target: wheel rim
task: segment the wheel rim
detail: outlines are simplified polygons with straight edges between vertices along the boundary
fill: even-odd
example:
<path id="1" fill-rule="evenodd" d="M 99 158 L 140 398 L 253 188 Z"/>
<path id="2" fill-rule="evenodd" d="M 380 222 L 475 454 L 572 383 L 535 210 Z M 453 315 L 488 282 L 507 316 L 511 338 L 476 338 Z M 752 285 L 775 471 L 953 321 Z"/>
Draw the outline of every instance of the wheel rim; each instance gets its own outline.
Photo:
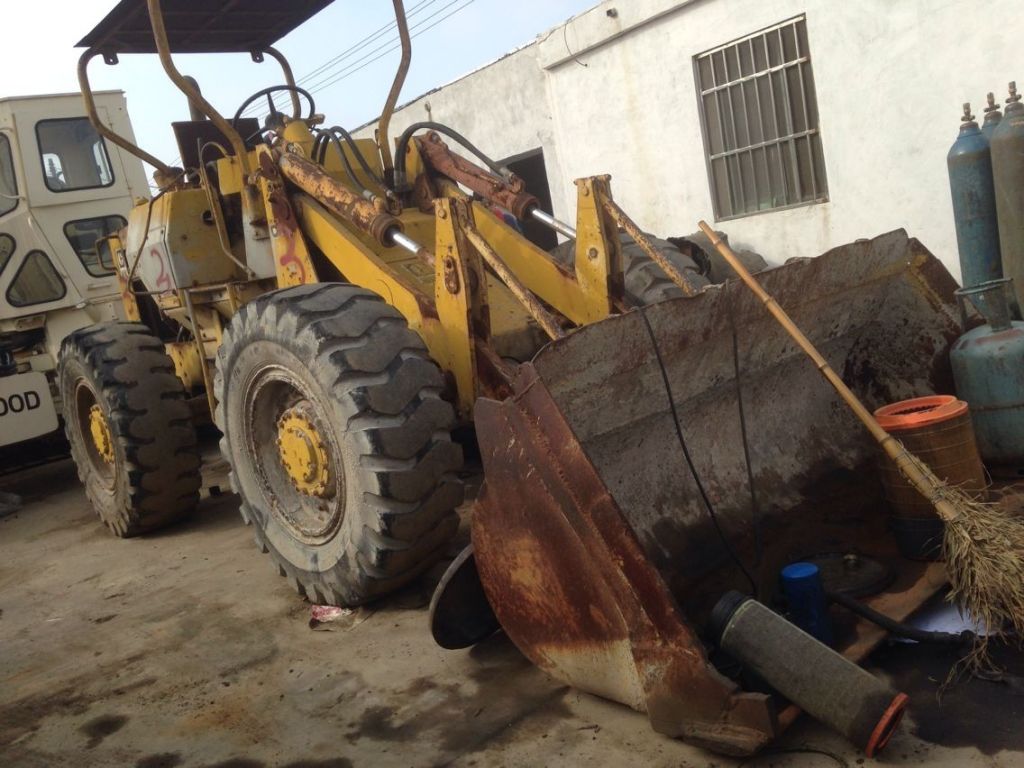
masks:
<path id="1" fill-rule="evenodd" d="M 291 371 L 277 365 L 269 365 L 258 369 L 250 376 L 242 394 L 242 444 L 247 455 L 241 458 L 251 463 L 264 505 L 291 536 L 304 543 L 314 545 L 328 541 L 337 533 L 344 516 L 344 468 L 338 439 L 326 416 L 328 412 Z"/>
<path id="2" fill-rule="evenodd" d="M 93 472 L 108 486 L 112 485 L 116 470 L 117 460 L 113 437 L 108 418 L 98 400 L 95 391 L 85 379 L 79 379 L 75 385 L 74 396 L 76 428 Z"/>
<path id="3" fill-rule="evenodd" d="M 295 489 L 305 495 L 325 500 L 333 490 L 330 483 L 330 452 L 319 432 L 309 401 L 302 400 L 295 405 L 286 409 L 278 420 L 278 433 L 277 442 L 279 458 Z"/>

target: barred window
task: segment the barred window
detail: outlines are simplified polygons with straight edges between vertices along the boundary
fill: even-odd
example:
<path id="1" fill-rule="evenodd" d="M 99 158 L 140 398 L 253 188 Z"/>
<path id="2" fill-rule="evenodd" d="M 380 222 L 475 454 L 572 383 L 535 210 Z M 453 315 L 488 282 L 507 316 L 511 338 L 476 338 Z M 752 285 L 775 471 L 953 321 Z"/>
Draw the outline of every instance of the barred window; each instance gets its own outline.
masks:
<path id="1" fill-rule="evenodd" d="M 695 56 L 694 60 L 706 157 L 716 219 L 724 219 L 827 200 L 827 186 L 818 121 L 818 113 L 804 16 L 798 17 Z"/>

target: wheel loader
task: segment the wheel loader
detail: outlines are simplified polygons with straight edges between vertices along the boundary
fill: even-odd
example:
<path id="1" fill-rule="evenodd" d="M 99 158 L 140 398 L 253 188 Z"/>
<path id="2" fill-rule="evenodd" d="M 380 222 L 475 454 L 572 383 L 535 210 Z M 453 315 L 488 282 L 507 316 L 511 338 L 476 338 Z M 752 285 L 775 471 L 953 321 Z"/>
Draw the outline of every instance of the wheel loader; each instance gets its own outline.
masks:
<path id="1" fill-rule="evenodd" d="M 328 0 L 257 5 L 159 0 L 123 0 L 80 42 L 79 76 L 87 109 L 102 136 L 154 166 L 158 192 L 134 208 L 123 231 L 100 242 L 100 254 L 117 270 L 129 322 L 97 324 L 69 336 L 61 351 L 60 378 L 68 436 L 92 505 L 116 535 L 131 536 L 157 529 L 194 509 L 201 480 L 197 425 L 214 422 L 245 521 L 282 575 L 311 602 L 354 605 L 378 598 L 416 577 L 443 555 L 459 523 L 461 450 L 450 435 L 457 425 L 473 425 L 484 465 L 484 484 L 471 516 L 472 545 L 443 577 L 433 605 L 434 634 L 447 647 L 466 647 L 500 626 L 528 658 L 559 679 L 646 712 L 656 730 L 732 755 L 755 753 L 791 723 L 799 709 L 730 670 L 704 629 L 721 597 L 737 588 L 771 605 L 779 567 L 798 558 L 847 554 L 865 565 L 867 603 L 901 621 L 944 587 L 942 564 L 902 560 L 888 536 L 870 441 L 756 303 L 735 282 L 709 286 L 699 267 L 699 242 L 683 239 L 688 254 L 642 231 L 614 199 L 608 176 L 581 177 L 571 223 L 542 210 L 523 183 L 450 126 L 420 122 L 394 137 L 388 128 L 412 55 L 402 0 L 393 0 L 403 55 L 372 140 L 328 124 L 273 43 L 327 6 Z M 950 388 L 947 349 L 957 334 L 953 279 L 920 243 L 897 231 L 764 272 L 764 283 L 868 405 Z M 171 82 L 187 97 L 193 119 L 173 124 L 183 164 L 170 167 L 97 120 L 88 80 L 89 62 L 155 52 Z M 229 119 L 206 100 L 197 81 L 179 70 L 179 54 L 218 52 L 278 62 L 283 82 L 245 98 Z M 856 710 L 852 730 L 869 754 L 888 741 L 904 705 L 884 697 L 882 711 Z M 842 657 L 860 661 L 886 634 L 852 614 L 836 632 Z M 510 221 L 536 220 L 568 239 L 553 255 L 535 246 Z M 830 683 L 808 668 L 805 689 L 828 699 Z M 266 104 L 263 123 L 246 116 L 250 106 Z"/>
<path id="2" fill-rule="evenodd" d="M 95 241 L 121 229 L 135 200 L 149 195 L 141 161 L 116 146 L 107 146 L 89 123 L 77 94 L 41 94 L 0 98 L 0 462 L 5 470 L 67 450 L 61 441 L 51 438 L 59 434 L 56 369 L 61 340 L 71 332 L 100 320 L 121 318 L 122 304 L 115 272 L 99 263 Z M 96 94 L 97 109 L 103 119 L 130 136 L 131 127 L 123 94 L 115 90 Z"/>

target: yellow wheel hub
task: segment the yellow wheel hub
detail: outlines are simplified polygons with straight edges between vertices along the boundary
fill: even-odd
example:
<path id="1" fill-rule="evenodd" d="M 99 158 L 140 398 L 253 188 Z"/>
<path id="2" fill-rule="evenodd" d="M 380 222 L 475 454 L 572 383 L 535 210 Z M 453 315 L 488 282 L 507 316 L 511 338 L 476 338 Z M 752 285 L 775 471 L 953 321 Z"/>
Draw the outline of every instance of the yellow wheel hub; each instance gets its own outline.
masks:
<path id="1" fill-rule="evenodd" d="M 278 434 L 277 443 L 281 462 L 294 486 L 301 493 L 322 498 L 328 495 L 330 475 L 330 453 L 316 426 L 307 413 L 307 409 L 300 404 L 286 410 L 278 421 Z"/>
<path id="2" fill-rule="evenodd" d="M 89 423 L 90 433 L 97 453 L 103 461 L 109 464 L 113 464 L 115 459 L 113 441 L 107 420 L 99 404 L 92 404 L 89 413 Z"/>

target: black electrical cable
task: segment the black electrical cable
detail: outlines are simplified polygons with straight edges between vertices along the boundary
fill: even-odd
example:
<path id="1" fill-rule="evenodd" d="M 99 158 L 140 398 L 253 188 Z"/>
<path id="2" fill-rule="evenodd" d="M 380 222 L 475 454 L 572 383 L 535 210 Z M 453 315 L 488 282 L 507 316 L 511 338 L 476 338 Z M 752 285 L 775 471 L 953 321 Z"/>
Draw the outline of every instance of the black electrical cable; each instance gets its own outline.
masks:
<path id="1" fill-rule="evenodd" d="M 723 292 L 726 303 L 731 332 L 733 353 L 734 376 L 743 449 L 745 461 L 751 505 L 751 518 L 755 550 L 755 567 L 760 567 L 763 557 L 763 540 L 761 528 L 761 517 L 753 474 L 743 400 L 738 341 L 738 336 L 733 311 L 732 286 L 736 284 L 727 282 L 724 287 Z"/>
<path id="2" fill-rule="evenodd" d="M 843 593 L 832 591 L 826 591 L 827 598 L 863 618 L 868 620 L 896 636 L 922 643 L 956 646 L 969 644 L 973 641 L 975 636 L 973 632 L 966 630 L 959 634 L 923 630 L 898 621 L 879 612 Z"/>
<path id="3" fill-rule="evenodd" d="M 742 572 L 750 584 L 752 594 L 758 594 L 756 581 L 731 546 L 721 527 L 716 513 L 697 471 L 684 438 L 668 375 L 653 328 L 646 314 L 645 308 L 641 305 L 638 309 L 646 327 L 656 358 L 666 392 L 677 438 L 687 465 L 718 536 L 723 546 L 734 563 Z"/>
<path id="4" fill-rule="evenodd" d="M 505 170 L 480 150 L 461 134 L 451 128 L 440 123 L 429 121 L 415 123 L 407 127 L 400 136 L 397 142 L 395 155 L 396 169 L 396 177 L 404 181 L 406 170 L 406 152 L 408 143 L 415 131 L 425 129 L 433 130 L 443 134 L 454 140 L 484 163 L 491 171 L 500 176 L 505 176 Z"/>

